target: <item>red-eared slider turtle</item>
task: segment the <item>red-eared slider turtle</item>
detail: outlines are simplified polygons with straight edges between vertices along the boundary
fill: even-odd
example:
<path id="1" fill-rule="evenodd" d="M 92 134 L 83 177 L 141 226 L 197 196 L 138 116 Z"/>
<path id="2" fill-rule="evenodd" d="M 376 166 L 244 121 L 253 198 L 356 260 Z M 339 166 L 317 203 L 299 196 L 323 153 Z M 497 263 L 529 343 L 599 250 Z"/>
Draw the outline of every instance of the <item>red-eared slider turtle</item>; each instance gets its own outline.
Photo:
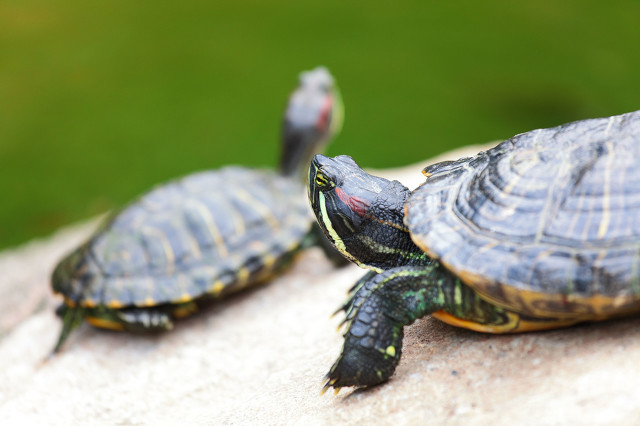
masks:
<path id="1" fill-rule="evenodd" d="M 368 386 L 386 381 L 392 374 L 400 358 L 404 325 L 429 314 L 452 325 L 489 333 L 509 333 L 553 328 L 640 312 L 640 111 L 612 117 L 586 120 L 520 134 L 474 157 L 430 165 L 423 172 L 428 180 L 412 192 L 398 182 L 367 175 L 348 155 L 332 158 L 316 155 L 310 169 L 309 199 L 320 226 L 338 250 L 355 263 L 372 270 L 355 285 L 345 306 L 347 328 L 342 352 L 328 374 L 325 387 Z"/>
<path id="2" fill-rule="evenodd" d="M 157 187 L 108 220 L 90 239 L 60 262 L 52 275 L 52 289 L 65 298 L 57 313 L 63 320 L 63 328 L 54 350 L 58 351 L 70 332 L 85 319 L 95 327 L 140 332 L 171 329 L 174 319 L 194 313 L 200 302 L 221 297 L 264 281 L 289 262 L 295 252 L 324 238 L 314 222 L 304 195 L 303 181 L 312 155 L 322 150 L 327 142 L 338 132 L 342 122 L 342 106 L 339 93 L 329 72 L 322 67 L 301 74 L 299 87 L 290 97 L 284 120 L 280 173 L 232 166 L 193 174 Z"/>

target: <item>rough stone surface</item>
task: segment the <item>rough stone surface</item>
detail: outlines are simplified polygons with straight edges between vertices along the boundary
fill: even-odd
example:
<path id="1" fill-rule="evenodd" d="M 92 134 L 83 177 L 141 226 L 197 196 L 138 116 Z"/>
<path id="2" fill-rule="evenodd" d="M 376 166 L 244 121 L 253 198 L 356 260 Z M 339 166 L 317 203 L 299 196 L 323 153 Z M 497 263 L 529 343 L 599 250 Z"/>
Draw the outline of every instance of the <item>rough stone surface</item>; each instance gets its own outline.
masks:
<path id="1" fill-rule="evenodd" d="M 97 330 L 83 324 L 69 339 L 62 353 L 45 362 L 61 326 L 53 311 L 57 302 L 49 291 L 48 276 L 56 261 L 89 234 L 96 222 L 64 229 L 51 238 L 0 254 L 0 366 L 0 418 L 3 424 L 148 424 L 353 424 L 364 422 L 371 424 L 637 424 L 640 420 L 640 319 L 636 318 L 512 336 L 491 336 L 454 328 L 427 317 L 406 328 L 403 359 L 389 383 L 364 391 L 342 390 L 336 397 L 331 393 L 319 396 L 324 375 L 341 348 L 341 335 L 335 331 L 340 319 L 329 316 L 343 301 L 348 288 L 364 272 L 353 266 L 334 270 L 317 249 L 304 252 L 290 271 L 265 286 L 242 294 L 177 324 L 173 332 L 154 336 L 141 336 Z M 419 165 L 384 173 L 414 185 L 422 181 Z M 448 159 L 477 152 L 478 148 L 449 153 Z"/>

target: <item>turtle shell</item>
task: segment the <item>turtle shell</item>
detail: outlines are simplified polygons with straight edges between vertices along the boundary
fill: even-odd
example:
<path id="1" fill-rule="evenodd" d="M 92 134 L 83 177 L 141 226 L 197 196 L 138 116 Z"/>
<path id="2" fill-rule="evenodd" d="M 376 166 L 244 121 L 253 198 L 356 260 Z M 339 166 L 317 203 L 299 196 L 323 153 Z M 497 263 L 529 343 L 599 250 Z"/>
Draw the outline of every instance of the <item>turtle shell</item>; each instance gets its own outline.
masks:
<path id="1" fill-rule="evenodd" d="M 153 306 L 157 304 L 186 302 L 207 294 L 219 296 L 265 278 L 285 261 L 288 255 L 297 249 L 313 222 L 300 183 L 266 170 L 254 170 L 237 167 L 228 167 L 217 170 L 197 173 L 161 186 L 146 194 L 110 220 L 86 243 L 61 262 L 53 273 L 53 291 L 63 294 L 68 304 L 90 307 L 103 305 L 112 308 Z M 300 197 L 290 195 L 300 191 Z"/>
<path id="2" fill-rule="evenodd" d="M 407 203 L 405 220 L 415 243 L 429 255 L 437 259 L 487 300 L 512 310 L 536 317 L 599 319 L 640 310 L 640 111 L 612 117 L 586 120 L 520 134 L 477 156 L 430 166 L 423 171 L 428 180 L 414 191 Z"/>

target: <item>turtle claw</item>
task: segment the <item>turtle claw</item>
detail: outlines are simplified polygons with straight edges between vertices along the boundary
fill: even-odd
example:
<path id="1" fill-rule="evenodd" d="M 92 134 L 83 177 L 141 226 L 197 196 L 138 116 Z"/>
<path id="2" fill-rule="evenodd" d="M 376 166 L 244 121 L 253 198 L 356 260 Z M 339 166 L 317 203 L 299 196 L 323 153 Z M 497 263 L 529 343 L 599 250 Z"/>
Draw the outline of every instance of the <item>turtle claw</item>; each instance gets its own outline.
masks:
<path id="1" fill-rule="evenodd" d="M 400 359 L 403 333 L 403 322 L 397 320 L 398 315 L 389 308 L 389 314 L 379 308 L 388 306 L 384 303 L 384 296 L 381 301 L 380 288 L 383 292 L 385 287 L 380 287 L 380 281 L 385 280 L 385 275 L 374 273 L 368 273 L 361 279 L 348 300 L 336 313 L 344 310 L 345 316 L 338 326 L 338 331 L 346 327 L 345 338 L 341 353 L 327 374 L 323 392 L 330 387 L 338 390 L 343 387 L 366 387 L 376 385 L 388 380 L 393 373 Z"/>
<path id="2" fill-rule="evenodd" d="M 349 321 L 350 323 L 350 318 L 347 316 L 345 316 L 340 322 L 337 327 L 337 331 L 340 332 L 346 325 L 348 328 Z"/>
<path id="3" fill-rule="evenodd" d="M 335 317 L 338 314 L 344 311 L 345 313 L 346 311 L 347 304 L 344 304 L 332 313 L 330 317 L 331 318 Z"/>
<path id="4" fill-rule="evenodd" d="M 345 314 L 344 318 L 341 320 L 337 327 L 337 331 L 340 332 L 343 327 L 347 324 L 353 316 L 351 313 L 352 311 L 351 300 L 348 300 L 350 301 L 346 303 L 331 314 L 330 318 L 332 318 L 339 314 L 339 313 L 344 312 Z"/>
<path id="5" fill-rule="evenodd" d="M 344 320 L 349 324 L 349 329 L 345 334 L 345 340 L 341 353 L 330 369 L 327 375 L 324 390 L 331 387 L 337 390 L 343 387 L 369 387 L 385 382 L 393 373 L 400 359 L 403 333 L 401 327 L 397 328 L 392 324 L 384 324 L 378 317 L 378 328 L 369 328 L 368 324 L 359 319 Z M 369 331 L 373 329 L 383 338 L 377 341 L 373 340 Z"/>
<path id="6" fill-rule="evenodd" d="M 326 380 L 320 393 L 322 395 L 324 395 L 327 390 L 332 387 L 334 387 L 334 395 L 337 395 L 341 388 L 341 387 L 337 386 L 339 387 L 334 386 L 335 383 L 337 379 L 331 379 L 326 376 Z"/>

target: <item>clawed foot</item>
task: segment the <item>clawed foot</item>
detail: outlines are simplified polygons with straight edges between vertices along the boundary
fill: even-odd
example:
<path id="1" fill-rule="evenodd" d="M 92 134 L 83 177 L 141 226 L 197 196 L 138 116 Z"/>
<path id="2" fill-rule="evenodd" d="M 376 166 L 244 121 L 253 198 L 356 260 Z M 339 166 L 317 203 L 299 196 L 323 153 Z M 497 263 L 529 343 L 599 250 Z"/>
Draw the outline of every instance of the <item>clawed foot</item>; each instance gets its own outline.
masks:
<path id="1" fill-rule="evenodd" d="M 376 385 L 385 382 L 393 373 L 399 361 L 401 353 L 401 348 L 390 345 L 383 349 L 376 346 L 376 341 L 372 338 L 355 338 L 349 334 L 354 329 L 353 324 L 347 333 L 347 337 L 341 354 L 331 368 L 326 378 L 322 393 L 326 392 L 328 388 L 333 387 L 336 394 L 343 386 L 364 387 Z"/>
<path id="2" fill-rule="evenodd" d="M 326 377 L 323 393 L 332 386 L 337 392 L 342 387 L 350 386 L 359 387 L 373 386 L 385 382 L 393 373 L 400 359 L 403 333 L 403 325 L 384 314 L 377 306 L 378 301 L 376 296 L 371 297 L 371 290 L 362 286 L 352 293 L 350 299 L 339 311 L 344 310 L 346 314 L 342 324 L 346 324 L 347 329 L 344 335 L 345 339 L 341 354 L 331 368 Z"/>
<path id="3" fill-rule="evenodd" d="M 422 280 L 423 276 L 431 272 L 421 267 L 405 267 L 386 271 L 379 274 L 371 272 L 362 277 L 351 290 L 348 301 L 338 310 L 346 312 L 344 322 L 347 329 L 344 335 L 344 344 L 340 355 L 327 374 L 324 390 L 332 387 L 337 390 L 344 386 L 364 387 L 376 385 L 385 382 L 393 373 L 400 359 L 404 326 L 410 324 L 417 318 L 432 312 L 441 306 L 434 302 L 441 300 L 422 293 L 435 287 L 425 287 Z"/>

